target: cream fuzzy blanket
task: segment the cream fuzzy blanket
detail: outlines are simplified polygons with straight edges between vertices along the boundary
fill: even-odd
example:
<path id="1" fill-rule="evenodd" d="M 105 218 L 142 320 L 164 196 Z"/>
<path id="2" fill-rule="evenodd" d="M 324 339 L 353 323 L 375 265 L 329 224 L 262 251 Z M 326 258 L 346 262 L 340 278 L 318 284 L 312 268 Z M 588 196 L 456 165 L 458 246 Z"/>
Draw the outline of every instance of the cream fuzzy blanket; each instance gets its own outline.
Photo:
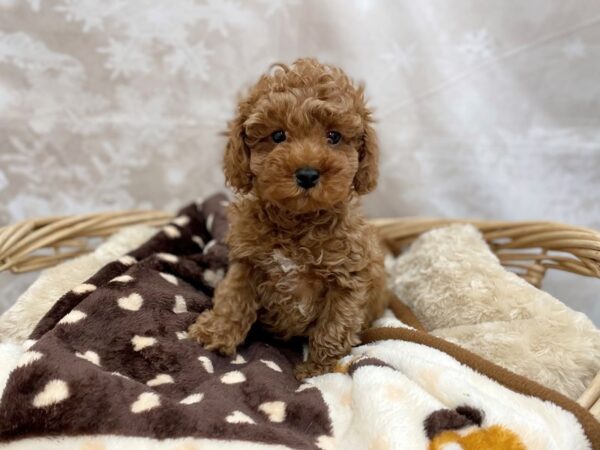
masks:
<path id="1" fill-rule="evenodd" d="M 486 244 L 478 230 L 469 225 L 454 225 L 424 233 L 411 247 L 409 251 L 390 264 L 390 273 L 396 293 L 410 308 L 432 334 L 455 343 L 493 362 L 574 399 L 578 398 L 600 369 L 600 332 L 584 314 L 573 311 L 549 294 L 534 287 L 515 274 L 504 269 Z"/>
<path id="2" fill-rule="evenodd" d="M 426 233 L 415 242 L 409 251 L 388 265 L 392 282 L 398 296 L 406 302 L 429 331 L 434 335 L 453 342 L 499 365 L 562 393 L 572 399 L 577 399 L 600 368 L 600 333 L 584 314 L 574 312 L 548 294 L 537 289 L 503 268 L 475 228 L 467 225 L 455 225 Z M 137 247 L 155 233 L 155 229 L 147 226 L 135 226 L 120 231 L 91 253 L 44 271 L 38 279 L 0 319 L 0 342 L 12 341 L 21 344 L 32 331 L 34 327 L 60 296 L 86 279 L 108 262 Z"/>

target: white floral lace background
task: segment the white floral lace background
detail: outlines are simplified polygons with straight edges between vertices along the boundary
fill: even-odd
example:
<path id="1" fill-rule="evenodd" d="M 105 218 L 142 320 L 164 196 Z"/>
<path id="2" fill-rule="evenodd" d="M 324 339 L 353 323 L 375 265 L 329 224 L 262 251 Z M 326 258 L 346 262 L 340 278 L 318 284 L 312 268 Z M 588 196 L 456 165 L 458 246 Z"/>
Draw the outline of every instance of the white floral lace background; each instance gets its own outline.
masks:
<path id="1" fill-rule="evenodd" d="M 257 0 L 0 0 L 0 225 L 36 216 L 132 208 L 173 208 L 223 187 L 219 165 L 223 139 L 219 134 L 233 111 L 236 93 L 250 83 L 274 61 L 288 62 L 307 54 L 344 67 L 355 78 L 365 81 L 377 117 L 382 149 L 382 172 L 379 190 L 366 199 L 365 208 L 371 216 L 415 215 L 511 219 L 549 219 L 600 228 L 600 3 L 596 0 L 387 0 Z M 545 287 L 571 306 L 587 312 L 600 325 L 600 282 L 559 274 L 550 276 Z M 0 275 L 0 311 L 9 306 L 34 275 L 16 277 Z"/>

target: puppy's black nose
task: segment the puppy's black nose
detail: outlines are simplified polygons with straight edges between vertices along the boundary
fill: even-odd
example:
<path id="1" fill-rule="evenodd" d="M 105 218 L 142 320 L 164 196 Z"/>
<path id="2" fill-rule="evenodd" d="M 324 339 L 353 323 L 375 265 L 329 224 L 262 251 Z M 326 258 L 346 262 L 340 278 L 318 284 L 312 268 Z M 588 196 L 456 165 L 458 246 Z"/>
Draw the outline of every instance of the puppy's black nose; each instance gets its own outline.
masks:
<path id="1" fill-rule="evenodd" d="M 296 181 L 299 186 L 305 189 L 308 189 L 314 187 L 319 179 L 320 175 L 319 171 L 313 168 L 307 167 L 299 169 L 295 172 Z"/>

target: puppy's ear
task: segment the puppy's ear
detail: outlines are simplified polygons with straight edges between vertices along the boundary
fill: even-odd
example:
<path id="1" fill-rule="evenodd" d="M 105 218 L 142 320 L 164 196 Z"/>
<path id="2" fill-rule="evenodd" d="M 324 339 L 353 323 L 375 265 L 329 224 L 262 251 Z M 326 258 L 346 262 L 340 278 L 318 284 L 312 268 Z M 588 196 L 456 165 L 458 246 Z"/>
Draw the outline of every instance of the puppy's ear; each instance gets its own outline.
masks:
<path id="1" fill-rule="evenodd" d="M 371 118 L 366 118 L 365 123 L 361 146 L 359 150 L 359 166 L 354 179 L 354 187 L 356 192 L 360 195 L 366 194 L 374 190 L 377 184 L 378 174 L 378 159 L 379 154 L 377 138 L 375 131 L 371 123 Z"/>
<path id="2" fill-rule="evenodd" d="M 244 122 L 244 118 L 240 113 L 229 125 L 228 136 L 228 140 L 225 152 L 223 164 L 225 177 L 227 182 L 234 190 L 245 193 L 252 189 L 252 174 L 250 170 L 250 150 L 245 142 Z"/>

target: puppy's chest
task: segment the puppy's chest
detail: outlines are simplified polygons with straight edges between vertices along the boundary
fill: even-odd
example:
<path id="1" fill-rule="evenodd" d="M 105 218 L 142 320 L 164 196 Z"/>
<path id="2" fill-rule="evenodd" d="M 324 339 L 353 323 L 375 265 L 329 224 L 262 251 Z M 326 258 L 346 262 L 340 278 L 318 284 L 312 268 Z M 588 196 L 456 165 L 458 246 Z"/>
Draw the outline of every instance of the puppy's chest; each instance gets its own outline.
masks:
<path id="1" fill-rule="evenodd" d="M 347 245 L 347 241 L 331 239 L 324 242 L 315 243 L 311 241 L 287 242 L 274 242 L 272 247 L 255 254 L 253 260 L 254 265 L 262 275 L 263 282 L 280 292 L 293 293 L 304 296 L 320 293 L 330 285 L 347 279 L 357 266 L 355 261 L 357 257 Z"/>
<path id="2" fill-rule="evenodd" d="M 293 290 L 306 282 L 315 282 L 320 279 L 319 274 L 321 270 L 319 258 L 305 252 L 293 251 L 275 247 L 270 253 L 263 255 L 257 259 L 256 264 L 270 281 L 281 287 Z"/>
<path id="3" fill-rule="evenodd" d="M 325 280 L 319 273 L 318 259 L 280 248 L 274 248 L 271 253 L 255 261 L 259 279 L 257 286 L 257 291 L 261 308 L 260 321 L 273 331 L 285 337 L 303 334 L 307 328 L 318 316 L 324 305 L 324 300 L 327 288 Z"/>

